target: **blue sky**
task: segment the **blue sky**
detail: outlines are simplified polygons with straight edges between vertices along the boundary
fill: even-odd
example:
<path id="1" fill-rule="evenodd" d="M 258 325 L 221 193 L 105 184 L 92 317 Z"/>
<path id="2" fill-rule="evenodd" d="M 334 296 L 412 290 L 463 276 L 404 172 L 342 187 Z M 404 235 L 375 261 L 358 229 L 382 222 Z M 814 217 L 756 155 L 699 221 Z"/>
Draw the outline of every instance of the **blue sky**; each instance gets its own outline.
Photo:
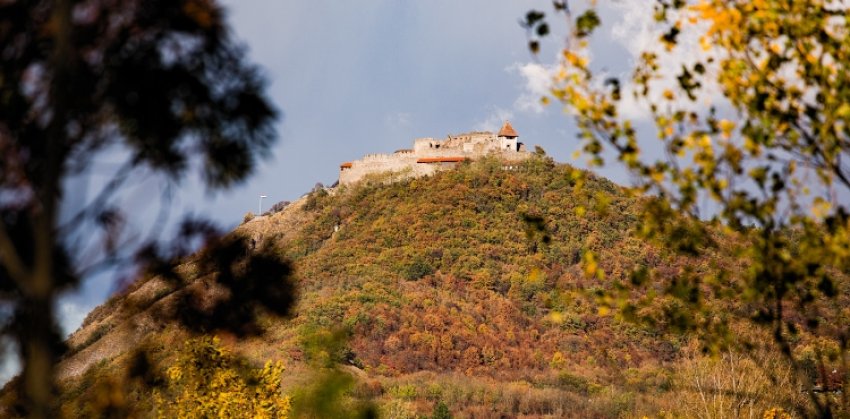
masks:
<path id="1" fill-rule="evenodd" d="M 229 22 L 236 38 L 245 45 L 249 59 L 261 67 L 269 82 L 269 94 L 283 116 L 277 125 L 279 140 L 272 152 L 260 165 L 255 175 L 233 190 L 211 194 L 191 179 L 174 191 L 172 220 L 185 212 L 209 217 L 228 229 L 238 224 L 247 211 L 256 211 L 259 195 L 266 195 L 265 208 L 278 201 L 295 199 L 320 182 L 329 185 L 336 181 L 339 163 L 359 158 L 364 154 L 408 148 L 416 137 L 436 137 L 473 130 L 496 130 L 504 119 L 509 119 L 527 145 L 540 145 L 558 161 L 568 162 L 578 143 L 572 118 L 560 111 L 558 104 L 543 109 L 537 102 L 545 91 L 561 43 L 557 34 L 545 42 L 538 61 L 528 53 L 525 31 L 518 23 L 529 9 L 551 11 L 550 0 L 423 0 L 419 1 L 365 0 L 350 2 L 323 0 L 277 1 L 267 0 L 225 0 Z M 651 18 L 651 9 L 639 0 L 612 2 L 602 13 L 608 29 L 597 37 L 594 59 L 614 74 L 629 61 L 644 28 Z M 86 314 L 116 290 L 114 272 L 87 279 L 82 289 L 62 300 L 57 311 L 66 333 L 76 329 Z M 137 232 L 144 235 L 156 213 L 162 185 L 150 178 L 127 190 L 123 202 L 138 221 Z M 94 194 L 96 179 L 71 187 L 70 196 L 82 201 Z M 601 173 L 624 182 L 615 170 Z M 556 20 L 555 31 L 566 28 Z"/>
<path id="2" fill-rule="evenodd" d="M 417 1 L 366 0 L 351 2 L 320 0 L 299 1 L 229 0 L 224 2 L 234 36 L 246 47 L 248 59 L 260 66 L 269 83 L 268 94 L 283 114 L 277 125 L 279 140 L 269 156 L 246 182 L 228 191 L 210 194 L 196 181 L 190 179 L 174 191 L 171 221 L 186 213 L 209 217 L 228 230 L 238 224 L 247 211 L 257 212 L 259 195 L 265 195 L 264 208 L 283 200 L 294 200 L 320 182 L 330 186 L 337 178 L 339 163 L 359 158 L 364 154 L 408 148 L 415 137 L 438 136 L 480 129 L 497 130 L 503 119 L 510 119 L 526 144 L 540 144 L 559 161 L 567 161 L 576 144 L 572 119 L 555 109 L 544 109 L 537 105 L 549 79 L 547 64 L 537 63 L 527 50 L 525 32 L 518 22 L 531 7 L 549 8 L 549 1 L 486 0 L 468 1 L 439 0 Z M 75 331 L 87 312 L 104 301 L 129 274 L 110 272 L 88 279 L 80 290 L 64 299 L 58 309 L 65 332 Z M 157 211 L 163 182 L 153 177 L 127 186 L 122 199 L 124 208 L 130 208 L 137 235 L 145 236 Z M 69 208 L 90 199 L 111 171 L 103 169 L 104 175 L 71 185 Z M 552 38 L 540 57 L 556 57 L 559 42 Z M 103 161 L 104 167 L 116 167 L 116 161 Z"/>
<path id="3" fill-rule="evenodd" d="M 372 152 L 390 151 L 408 147 L 414 137 L 437 136 L 486 127 L 498 127 L 500 115 L 511 117 L 526 142 L 548 141 L 553 148 L 566 152 L 565 144 L 569 122 L 559 114 L 549 118 L 535 112 L 516 112 L 516 101 L 528 93 L 521 66 L 530 61 L 523 29 L 516 23 L 531 3 L 515 1 L 450 1 L 406 2 L 369 0 L 347 3 L 325 1 L 293 2 L 271 6 L 258 1 L 233 2 L 230 11 L 238 36 L 247 42 L 252 59 L 263 66 L 272 82 L 270 92 L 285 114 L 279 128 L 280 142 L 273 157 L 238 195 L 266 193 L 274 200 L 293 199 L 318 182 L 332 183 L 336 177 L 339 163 Z"/>

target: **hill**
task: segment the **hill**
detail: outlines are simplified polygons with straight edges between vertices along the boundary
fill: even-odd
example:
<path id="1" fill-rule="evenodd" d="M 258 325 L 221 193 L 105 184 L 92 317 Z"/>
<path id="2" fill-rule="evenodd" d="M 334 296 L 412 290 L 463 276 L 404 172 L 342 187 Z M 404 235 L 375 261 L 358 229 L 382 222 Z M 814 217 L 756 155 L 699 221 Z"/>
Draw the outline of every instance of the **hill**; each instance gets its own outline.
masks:
<path id="1" fill-rule="evenodd" d="M 284 362 L 284 391 L 295 395 L 317 378 L 316 358 L 326 357 L 357 382 L 345 394 L 348 399 L 372 400 L 385 417 L 414 417 L 432 414 L 443 404 L 457 417 L 607 417 L 669 414 L 691 416 L 688 409 L 739 401 L 735 393 L 708 402 L 692 387 L 703 380 L 732 380 L 748 377 L 744 401 L 730 408 L 761 414 L 766 408 L 794 406 L 800 396 L 785 378 L 764 375 L 778 360 L 767 358 L 705 357 L 692 337 L 678 332 L 673 324 L 636 325 L 606 311 L 594 297 L 616 287 L 636 267 L 644 267 L 671 279 L 684 270 L 720 263 L 733 272 L 739 268 L 728 255 L 737 239 L 717 232 L 715 242 L 699 257 L 688 258 L 636 237 L 642 201 L 608 180 L 587 175 L 579 192 L 574 169 L 539 155 L 518 165 L 506 166 L 494 159 L 463 163 L 457 169 L 428 177 L 395 181 L 378 176 L 357 184 L 327 190 L 320 187 L 277 212 L 246 221 L 228 236 L 252 243 L 247 251 L 268 254 L 291 263 L 297 301 L 290 317 L 281 319 L 265 309 L 253 307 L 258 333 L 218 333 L 214 324 L 188 326 L 176 321 L 188 300 L 204 303 L 229 296 L 215 284 L 220 273 L 204 267 L 204 251 L 181 262 L 178 280 L 150 273 L 93 311 L 68 341 L 70 350 L 59 367 L 64 413 L 78 417 L 92 411 L 99 383 L 116 382 L 144 347 L 154 371 L 162 371 L 174 363 L 180 348 L 197 333 L 217 334 L 222 345 L 257 367 L 270 360 Z M 150 416 L 154 402 L 152 393 L 137 383 L 126 387 L 135 415 Z M 581 267 L 587 249 L 596 252 L 603 278 L 588 277 Z M 715 315 L 747 309 L 732 301 L 708 302 Z M 660 284 L 645 291 L 660 294 L 652 309 L 662 312 L 675 302 L 662 297 Z M 333 350 L 315 349 L 328 336 L 344 336 Z"/>

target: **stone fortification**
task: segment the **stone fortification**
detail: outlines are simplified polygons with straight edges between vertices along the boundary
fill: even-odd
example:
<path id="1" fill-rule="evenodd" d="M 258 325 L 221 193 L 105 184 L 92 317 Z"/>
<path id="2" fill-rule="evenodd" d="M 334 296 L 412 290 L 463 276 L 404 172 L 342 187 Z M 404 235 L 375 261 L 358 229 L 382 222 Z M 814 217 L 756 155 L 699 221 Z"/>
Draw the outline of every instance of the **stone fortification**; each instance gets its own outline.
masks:
<path id="1" fill-rule="evenodd" d="M 340 167 L 339 181 L 340 185 L 355 183 L 370 174 L 390 172 L 396 172 L 404 176 L 424 176 L 433 174 L 438 171 L 453 168 L 460 162 L 467 160 L 474 160 L 491 154 L 508 162 L 516 162 L 524 160 L 530 156 L 522 143 L 518 141 L 518 135 L 509 122 L 505 123 L 497 135 L 491 132 L 473 132 L 456 135 L 450 135 L 443 139 L 421 138 L 414 140 L 413 149 L 399 150 L 392 154 L 369 154 L 359 160 L 343 163 Z"/>

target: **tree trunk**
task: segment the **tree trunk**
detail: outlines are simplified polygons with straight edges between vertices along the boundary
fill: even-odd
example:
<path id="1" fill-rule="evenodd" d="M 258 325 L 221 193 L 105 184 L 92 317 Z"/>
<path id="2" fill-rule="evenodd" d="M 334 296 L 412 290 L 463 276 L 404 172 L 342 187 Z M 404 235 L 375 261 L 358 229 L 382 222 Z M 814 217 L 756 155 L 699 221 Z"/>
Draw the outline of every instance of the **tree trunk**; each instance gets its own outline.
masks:
<path id="1" fill-rule="evenodd" d="M 53 315 L 52 298 L 48 295 L 28 296 L 23 300 L 19 319 L 21 351 L 24 368 L 23 373 L 23 388 L 26 399 L 26 404 L 31 418 L 50 418 L 54 394 L 53 371 L 55 356 L 53 352 Z"/>

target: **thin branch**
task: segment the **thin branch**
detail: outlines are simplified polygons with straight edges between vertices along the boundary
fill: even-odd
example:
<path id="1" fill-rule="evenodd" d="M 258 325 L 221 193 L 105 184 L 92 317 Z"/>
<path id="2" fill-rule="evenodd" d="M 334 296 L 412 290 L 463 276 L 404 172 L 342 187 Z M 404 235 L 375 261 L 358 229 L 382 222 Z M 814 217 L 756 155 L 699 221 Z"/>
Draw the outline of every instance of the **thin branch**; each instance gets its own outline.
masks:
<path id="1" fill-rule="evenodd" d="M 169 181 L 162 192 L 160 202 L 160 209 L 148 236 L 146 241 L 153 242 L 157 240 L 164 230 L 169 218 L 172 206 L 173 194 L 172 185 Z"/>
<path id="2" fill-rule="evenodd" d="M 79 269 L 79 274 L 84 277 L 89 278 L 112 267 L 120 267 L 133 261 L 133 254 L 128 254 L 122 255 L 114 254 L 105 257 L 98 261 L 94 262 L 90 265 Z"/>
<path id="3" fill-rule="evenodd" d="M 844 185 L 850 188 L 850 177 L 844 174 L 840 166 L 837 166 L 832 160 L 827 158 L 826 154 L 813 135 L 806 131 L 802 125 L 800 125 L 799 121 L 792 121 L 792 124 L 802 135 L 807 144 L 814 148 L 813 153 L 815 157 L 821 160 L 821 164 L 831 171 Z M 837 164 L 840 165 L 840 160 Z"/>
<path id="4" fill-rule="evenodd" d="M 68 233 L 67 229 L 77 226 L 89 215 L 98 208 L 102 208 L 106 201 L 127 179 L 130 173 L 135 167 L 134 161 L 130 159 L 122 165 L 109 182 L 103 187 L 98 195 L 92 202 L 87 205 L 76 214 L 66 223 L 58 228 L 61 233 Z"/>

